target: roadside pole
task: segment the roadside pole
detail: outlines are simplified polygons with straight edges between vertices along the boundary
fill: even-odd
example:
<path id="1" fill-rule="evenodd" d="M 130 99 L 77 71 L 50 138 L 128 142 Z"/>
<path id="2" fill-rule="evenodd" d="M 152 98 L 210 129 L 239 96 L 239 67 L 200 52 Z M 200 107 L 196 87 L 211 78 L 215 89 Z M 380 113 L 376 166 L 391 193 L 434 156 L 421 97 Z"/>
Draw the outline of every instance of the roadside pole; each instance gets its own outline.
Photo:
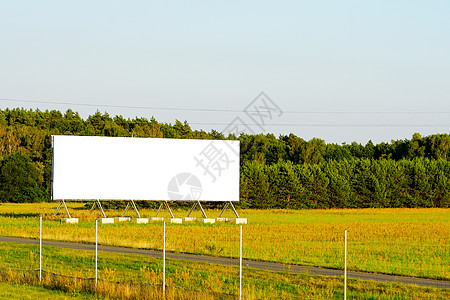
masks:
<path id="1" fill-rule="evenodd" d="M 42 281 L 42 215 L 40 215 L 40 240 L 39 257 L 39 276 L 40 284 Z"/>
<path id="2" fill-rule="evenodd" d="M 96 219 L 96 234 L 95 251 L 95 285 L 97 288 L 98 276 L 98 242 L 98 219 Z"/>
<path id="3" fill-rule="evenodd" d="M 239 299 L 242 299 L 242 225 L 240 225 L 240 263 L 239 280 Z"/>
<path id="4" fill-rule="evenodd" d="M 165 299 L 165 285 L 166 269 L 165 264 L 166 266 L 166 223 L 164 220 L 163 231 L 163 296 Z"/>
<path id="5" fill-rule="evenodd" d="M 345 243 L 344 266 L 344 300 L 346 300 L 347 296 L 347 230 L 345 230 Z"/>

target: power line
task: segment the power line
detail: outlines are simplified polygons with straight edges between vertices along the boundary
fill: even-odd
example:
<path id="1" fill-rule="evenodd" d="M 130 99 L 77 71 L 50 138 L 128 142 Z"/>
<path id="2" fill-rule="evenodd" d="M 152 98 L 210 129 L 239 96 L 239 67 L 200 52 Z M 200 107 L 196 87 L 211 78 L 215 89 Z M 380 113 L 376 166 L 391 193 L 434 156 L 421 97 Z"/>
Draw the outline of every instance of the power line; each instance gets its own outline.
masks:
<path id="1" fill-rule="evenodd" d="M 255 126 L 272 127 L 276 126 L 289 127 L 364 127 L 368 128 L 372 127 L 399 128 L 403 127 L 407 128 L 414 127 L 435 127 L 446 128 L 450 127 L 450 124 L 420 124 L 382 123 L 378 124 L 374 123 L 359 123 L 353 124 L 347 123 L 335 123 L 331 124 L 321 123 L 273 123 L 269 124 L 245 123 L 238 124 L 234 123 L 202 122 L 190 122 L 189 125 L 225 126 L 233 125 L 238 126 Z M 106 107 L 113 108 L 136 109 L 161 110 L 180 111 L 211 112 L 215 112 L 242 113 L 242 110 L 230 109 L 215 109 L 193 108 L 163 107 L 135 106 L 99 104 L 64 102 L 44 101 L 4 98 L 0 98 L 0 101 L 20 102 L 40 104 L 67 105 L 93 107 Z M 450 112 L 424 112 L 402 111 L 379 112 L 371 111 L 358 111 L 360 112 L 342 111 L 337 112 L 329 111 L 286 111 L 285 114 L 450 114 Z M 246 111 L 249 112 L 254 112 L 261 113 L 261 111 Z"/>
<path id="2" fill-rule="evenodd" d="M 393 128 L 396 127 L 407 127 L 405 128 L 412 127 L 449 127 L 450 129 L 450 124 L 390 124 L 385 123 L 381 124 L 372 123 L 374 124 L 363 124 L 365 123 L 357 124 L 322 124 L 318 123 L 314 124 L 305 123 L 301 124 L 289 123 L 265 124 L 247 124 L 225 123 L 189 122 L 188 125 L 199 125 L 222 126 L 226 126 L 230 125 L 241 126 L 253 126 L 270 127 L 277 126 L 290 127 L 288 126 L 295 127 L 389 127 Z"/>
<path id="3" fill-rule="evenodd" d="M 45 101 L 41 100 L 37 101 L 33 100 L 15 99 L 4 98 L 0 98 L 1 101 L 20 102 L 40 104 L 45 104 L 68 105 L 78 106 L 95 107 L 105 107 L 114 108 L 137 109 L 160 110 L 183 111 L 189 111 L 212 112 L 241 112 L 240 110 L 222 109 L 211 109 L 189 108 L 163 107 L 136 106 L 117 105 L 103 104 L 78 103 L 70 102 L 63 102 Z"/>
<path id="4" fill-rule="evenodd" d="M 18 103 L 50 104 L 55 105 L 69 105 L 73 106 L 96 107 L 118 108 L 129 109 L 159 110 L 174 111 L 182 111 L 205 112 L 237 113 L 241 113 L 245 111 L 237 109 L 224 109 L 202 108 L 191 108 L 169 107 L 138 106 L 121 105 L 101 104 L 82 103 L 54 101 L 38 100 L 15 99 L 7 98 L 0 98 L 0 101 L 6 101 Z M 450 114 L 450 111 L 283 111 L 282 114 L 414 114 L 418 115 L 423 114 Z M 254 113 L 264 113 L 265 111 L 248 110 L 245 112 Z"/>

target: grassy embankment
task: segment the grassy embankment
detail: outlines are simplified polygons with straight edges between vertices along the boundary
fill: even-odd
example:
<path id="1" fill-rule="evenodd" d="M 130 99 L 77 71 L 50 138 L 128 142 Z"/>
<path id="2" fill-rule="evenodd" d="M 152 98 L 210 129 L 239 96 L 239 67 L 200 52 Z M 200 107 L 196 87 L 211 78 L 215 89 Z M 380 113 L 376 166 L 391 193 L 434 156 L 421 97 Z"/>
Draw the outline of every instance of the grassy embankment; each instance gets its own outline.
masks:
<path id="1" fill-rule="evenodd" d="M 78 296 L 89 299 L 89 294 L 97 293 L 103 297 L 122 298 L 161 299 L 162 263 L 161 258 L 153 258 L 134 255 L 125 255 L 100 252 L 98 277 L 102 280 L 96 290 L 92 279 L 95 275 L 94 252 L 68 249 L 46 246 L 44 250 L 43 269 L 49 272 L 82 278 L 92 278 L 88 280 L 77 280 L 65 277 L 58 279 L 44 274 L 43 286 L 49 289 L 67 291 L 69 296 Z M 243 293 L 250 299 L 272 298 L 293 299 L 343 299 L 343 278 L 316 276 L 286 272 L 272 272 L 244 268 Z M 167 260 L 168 299 L 213 299 L 236 298 L 225 294 L 238 295 L 239 287 L 238 268 L 234 266 L 227 266 L 171 260 Z M 348 280 L 348 297 L 356 299 L 449 299 L 450 291 L 432 288 L 415 287 L 396 283 L 383 283 L 355 280 Z M 39 268 L 38 245 L 23 245 L 11 243 L 0 243 L 0 265 L 11 268 L 35 270 Z M 6 271 L 6 275 L 0 276 L 0 282 L 8 282 L 14 285 L 26 282 L 32 283 L 34 287 L 27 287 L 31 293 L 43 293 L 36 276 L 25 276 Z M 0 284 L 0 295 L 3 289 L 11 287 Z M 179 285 L 185 289 L 173 288 Z M 120 286 L 114 282 L 121 282 Z"/>
<path id="2" fill-rule="evenodd" d="M 244 258 L 342 269 L 343 265 L 343 244 L 344 230 L 348 230 L 349 244 L 348 267 L 352 270 L 450 280 L 450 274 L 450 213 L 450 209 L 368 209 L 348 210 L 334 209 L 332 210 L 244 210 L 239 213 L 248 218 L 249 224 L 244 226 Z M 44 239 L 95 243 L 95 219 L 99 213 L 89 214 L 89 210 L 83 209 L 81 203 L 68 203 L 73 216 L 80 217 L 80 224 L 66 224 L 58 222 L 61 215 L 56 217 L 52 215 L 57 203 L 40 203 L 19 205 L 7 204 L 0 205 L 0 235 L 27 237 L 37 238 L 39 233 L 38 214 L 44 214 Z M 196 223 L 177 225 L 167 225 L 167 251 L 185 252 L 228 257 L 239 257 L 239 226 L 228 224 L 220 224 L 208 225 Z M 101 225 L 99 229 L 99 244 L 154 249 L 162 249 L 162 223 L 143 224 L 117 223 Z M 154 214 L 155 210 L 142 210 L 141 215 L 150 216 Z M 110 210 L 106 212 L 110 216 L 120 215 L 122 211 Z M 217 216 L 219 211 L 207 211 L 208 215 Z M 187 211 L 176 211 L 177 216 L 186 215 Z"/>
<path id="3" fill-rule="evenodd" d="M 83 300 L 98 299 L 95 295 L 91 294 L 76 292 L 67 293 L 66 291 L 45 288 L 44 286 L 30 285 L 15 281 L 13 282 L 0 282 L 0 299 L 31 299 L 51 300 L 55 299 L 64 300 L 74 299 Z"/>

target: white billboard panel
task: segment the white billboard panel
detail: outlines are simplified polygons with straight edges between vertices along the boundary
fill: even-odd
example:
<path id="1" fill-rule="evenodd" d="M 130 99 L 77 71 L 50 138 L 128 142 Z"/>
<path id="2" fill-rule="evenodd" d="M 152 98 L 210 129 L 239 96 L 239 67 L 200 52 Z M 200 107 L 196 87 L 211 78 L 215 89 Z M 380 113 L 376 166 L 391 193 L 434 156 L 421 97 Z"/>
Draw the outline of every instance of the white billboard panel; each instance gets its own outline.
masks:
<path id="1" fill-rule="evenodd" d="M 84 136 L 53 136 L 53 171 L 52 200 L 90 200 L 94 199 L 105 200 L 171 200 L 230 201 L 239 201 L 239 141 L 176 139 Z"/>

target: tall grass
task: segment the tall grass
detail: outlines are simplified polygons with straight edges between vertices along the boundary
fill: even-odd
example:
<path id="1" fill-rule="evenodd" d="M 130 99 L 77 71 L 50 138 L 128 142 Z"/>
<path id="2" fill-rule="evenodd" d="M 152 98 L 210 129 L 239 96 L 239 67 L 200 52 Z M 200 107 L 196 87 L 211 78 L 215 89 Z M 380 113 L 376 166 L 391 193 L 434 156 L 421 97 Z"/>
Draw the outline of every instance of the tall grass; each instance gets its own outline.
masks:
<path id="1" fill-rule="evenodd" d="M 243 210 L 239 213 L 248 219 L 249 224 L 244 227 L 244 258 L 248 259 L 325 267 L 343 269 L 343 244 L 344 230 L 348 230 L 349 242 L 348 267 L 352 270 L 450 280 L 450 274 L 450 213 L 450 209 L 336 209 L 331 210 Z M 51 214 L 57 204 L 46 204 L 0 205 L 0 234 L 36 238 L 39 230 L 37 214 L 44 213 L 44 239 L 91 243 L 95 242 L 94 220 L 99 214 L 92 214 L 79 203 L 69 203 L 72 214 L 80 218 L 80 224 L 67 224 L 58 222 L 60 217 Z M 181 225 L 167 224 L 167 251 L 191 253 L 228 257 L 239 257 L 239 226 L 228 224 L 211 224 L 187 223 Z M 99 229 L 99 244 L 162 250 L 162 223 L 143 224 L 125 223 L 101 225 Z M 150 210 L 142 210 L 140 214 L 148 216 L 155 213 Z M 108 210 L 108 215 L 119 215 L 122 211 Z M 215 210 L 209 210 L 206 214 L 214 216 L 220 213 Z M 176 216 L 184 215 L 187 211 L 176 211 Z"/>
<path id="2" fill-rule="evenodd" d="M 44 246 L 44 273 L 42 285 L 50 289 L 57 289 L 72 293 L 81 292 L 93 294 L 106 298 L 137 299 L 162 299 L 162 259 L 130 255 L 124 255 L 100 252 L 99 259 L 99 281 L 96 287 L 94 280 L 94 252 Z M 239 283 L 237 267 L 172 260 L 167 260 L 167 299 L 232 299 L 237 298 Z M 289 299 L 343 299 L 343 279 L 334 277 L 312 276 L 287 272 L 274 272 L 244 268 L 243 293 L 246 299 L 266 299 L 270 298 Z M 348 280 L 348 296 L 357 299 L 449 299 L 450 291 L 433 288 L 425 288 L 393 283 L 381 283 L 357 280 Z M 0 269 L 0 281 L 25 283 L 39 285 L 38 272 L 39 261 L 36 252 L 38 245 L 24 245 L 9 243 L 0 243 L 0 249 L 2 249 L 0 265 L 6 266 Z"/>
<path id="3" fill-rule="evenodd" d="M 137 284 L 116 282 L 101 280 L 97 281 L 97 285 L 92 278 L 88 279 L 61 275 L 52 273 L 44 272 L 42 277 L 42 281 L 39 280 L 38 271 L 34 271 L 10 268 L 5 270 L 0 270 L 0 281 L 4 281 L 14 283 L 23 283 L 31 285 L 40 285 L 48 289 L 59 290 L 69 293 L 86 293 L 96 295 L 106 299 L 164 299 L 196 299 L 200 300 L 213 299 L 217 298 L 216 294 L 200 291 L 193 291 L 169 285 L 163 294 L 162 285 L 156 286 Z M 223 294 L 220 298 L 226 299 Z M 235 298 L 231 296 L 228 298 Z"/>

